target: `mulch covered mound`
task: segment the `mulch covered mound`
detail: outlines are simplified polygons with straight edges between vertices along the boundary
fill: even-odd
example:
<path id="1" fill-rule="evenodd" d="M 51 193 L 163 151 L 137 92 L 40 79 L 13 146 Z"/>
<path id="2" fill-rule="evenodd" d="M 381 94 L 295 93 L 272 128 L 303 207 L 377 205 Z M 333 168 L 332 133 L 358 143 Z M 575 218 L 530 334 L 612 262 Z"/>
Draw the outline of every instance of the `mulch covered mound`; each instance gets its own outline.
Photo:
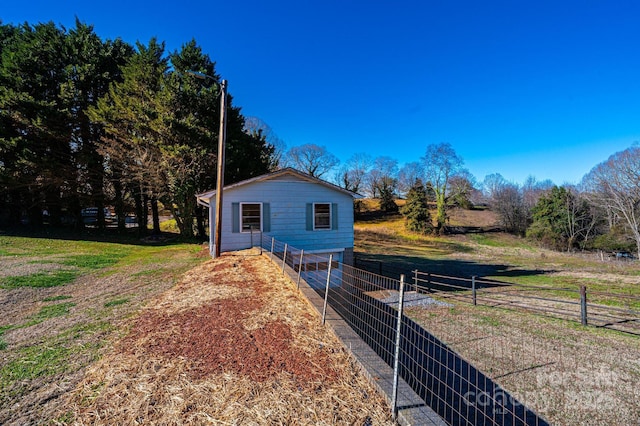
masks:
<path id="1" fill-rule="evenodd" d="M 291 327 L 278 318 L 254 330 L 247 329 L 243 323 L 265 305 L 264 298 L 273 297 L 263 281 L 249 280 L 242 283 L 253 295 L 242 298 L 216 300 L 191 310 L 169 314 L 154 310 L 148 311 L 139 318 L 128 337 L 122 343 L 128 351 L 140 350 L 139 341 L 149 342 L 141 349 L 149 354 L 172 358 L 182 358 L 193 362 L 192 377 L 198 379 L 206 377 L 213 373 L 230 372 L 247 375 L 253 380 L 261 382 L 282 372 L 289 373 L 302 383 L 309 383 L 319 379 L 334 380 L 338 374 L 331 364 L 327 351 L 320 351 L 310 354 L 293 345 L 293 336 Z M 166 328 L 176 332 L 165 333 Z"/>
<path id="2" fill-rule="evenodd" d="M 158 298 L 128 325 L 128 333 L 89 372 L 67 407 L 73 414 L 73 424 L 305 424 L 392 424 L 388 407 L 332 332 L 321 324 L 318 315 L 290 281 L 267 259 L 253 252 L 241 252 L 205 262 L 185 274 L 181 282 Z"/>

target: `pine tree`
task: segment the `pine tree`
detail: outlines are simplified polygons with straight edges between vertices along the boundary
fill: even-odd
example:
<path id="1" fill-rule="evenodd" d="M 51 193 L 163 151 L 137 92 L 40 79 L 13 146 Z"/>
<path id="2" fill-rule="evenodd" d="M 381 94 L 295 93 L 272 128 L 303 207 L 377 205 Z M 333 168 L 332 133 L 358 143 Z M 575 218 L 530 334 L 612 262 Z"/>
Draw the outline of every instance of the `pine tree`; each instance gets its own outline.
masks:
<path id="1" fill-rule="evenodd" d="M 380 200 L 380 208 L 382 212 L 389 213 L 393 213 L 398 212 L 399 208 L 394 199 L 394 194 L 392 188 L 388 186 L 383 186 L 379 188 Z"/>
<path id="2" fill-rule="evenodd" d="M 168 118 L 173 114 L 164 90 L 166 74 L 168 70 L 168 60 L 164 55 L 164 44 L 152 38 L 147 46 L 137 42 L 137 52 L 131 56 L 122 70 L 123 80 L 110 85 L 108 94 L 98 100 L 96 107 L 89 108 L 89 115 L 92 120 L 103 125 L 106 135 L 99 147 L 99 152 L 109 159 L 111 168 L 121 174 L 125 185 L 132 194 L 135 201 L 140 233 L 146 232 L 147 202 L 151 203 L 154 233 L 160 233 L 157 202 L 167 191 L 166 179 L 162 151 L 169 135 L 169 127 Z"/>
<path id="3" fill-rule="evenodd" d="M 433 227 L 430 214 L 428 209 L 427 198 L 427 193 L 424 186 L 418 178 L 407 194 L 407 201 L 401 212 L 406 217 L 406 223 L 405 225 L 408 230 L 422 234 L 432 233 Z"/>

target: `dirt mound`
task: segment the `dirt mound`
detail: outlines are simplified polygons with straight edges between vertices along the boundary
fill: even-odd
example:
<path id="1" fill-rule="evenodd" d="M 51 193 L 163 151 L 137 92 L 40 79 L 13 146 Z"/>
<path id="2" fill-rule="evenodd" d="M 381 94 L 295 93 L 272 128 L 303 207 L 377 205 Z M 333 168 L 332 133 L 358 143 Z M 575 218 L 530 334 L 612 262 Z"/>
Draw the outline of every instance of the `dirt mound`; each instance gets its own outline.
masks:
<path id="1" fill-rule="evenodd" d="M 354 361 L 330 330 L 322 325 L 317 314 L 289 280 L 266 258 L 252 254 L 235 254 L 208 261 L 186 273 L 180 283 L 159 297 L 132 322 L 128 334 L 90 370 L 69 404 L 68 411 L 74 413 L 73 424 L 99 423 L 122 424 L 219 424 L 392 424 L 388 406 L 364 376 Z"/>

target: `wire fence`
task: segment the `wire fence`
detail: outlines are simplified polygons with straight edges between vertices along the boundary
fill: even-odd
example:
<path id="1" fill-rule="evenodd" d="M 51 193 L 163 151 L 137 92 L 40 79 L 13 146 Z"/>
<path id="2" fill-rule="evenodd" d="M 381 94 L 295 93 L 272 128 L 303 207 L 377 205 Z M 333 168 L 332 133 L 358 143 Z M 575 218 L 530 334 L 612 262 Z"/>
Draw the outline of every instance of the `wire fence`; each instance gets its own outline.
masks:
<path id="1" fill-rule="evenodd" d="M 579 321 L 583 325 L 590 325 L 609 328 L 633 334 L 640 334 L 640 296 L 634 295 L 590 290 L 584 285 L 573 288 L 565 288 L 499 282 L 494 280 L 483 280 L 476 277 L 467 278 L 439 275 L 413 270 L 412 283 L 418 291 L 438 296 L 438 298 L 466 302 L 472 304 L 526 311 L 565 320 Z"/>
<path id="2" fill-rule="evenodd" d="M 640 371 L 638 367 L 638 336 L 640 332 L 640 300 L 631 284 L 620 292 L 600 291 L 601 285 L 567 287 L 549 287 L 542 285 L 526 285 L 479 279 L 447 276 L 413 270 L 408 281 L 417 293 L 447 305 L 440 310 L 407 307 L 407 315 L 498 383 L 518 399 L 553 423 L 564 424 L 640 424 Z M 371 271 L 390 273 L 393 265 L 359 261 L 357 265 L 369 267 Z M 603 328 L 616 330 L 612 332 L 602 332 Z"/>
<path id="3" fill-rule="evenodd" d="M 261 242 L 261 249 L 266 251 L 274 262 L 298 284 L 302 279 L 323 299 L 323 322 L 328 305 L 394 370 L 394 389 L 392 397 L 392 408 L 395 417 L 398 409 L 396 396 L 398 379 L 402 379 L 422 398 L 424 402 L 450 425 L 547 425 L 548 421 L 530 409 L 458 353 L 449 345 L 403 313 L 404 308 L 438 304 L 433 299 L 420 293 L 411 283 L 405 285 L 404 276 L 394 279 L 360 269 L 335 261 L 330 254 L 307 253 L 275 239 L 264 235 Z"/>

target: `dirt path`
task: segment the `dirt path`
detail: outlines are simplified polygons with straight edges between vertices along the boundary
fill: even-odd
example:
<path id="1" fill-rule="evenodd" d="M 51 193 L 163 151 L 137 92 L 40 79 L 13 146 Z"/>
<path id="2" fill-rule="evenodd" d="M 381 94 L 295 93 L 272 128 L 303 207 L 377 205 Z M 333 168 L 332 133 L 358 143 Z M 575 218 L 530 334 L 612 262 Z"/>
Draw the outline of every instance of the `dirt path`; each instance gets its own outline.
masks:
<path id="1" fill-rule="evenodd" d="M 61 413 L 61 418 L 67 417 L 69 424 L 132 424 L 136 423 L 197 424 L 209 423 L 238 424 L 391 424 L 388 408 L 332 333 L 320 324 L 317 314 L 267 259 L 245 252 L 206 262 L 187 273 L 180 284 L 160 296 L 131 323 L 130 332 L 105 356 L 91 368 L 75 394 Z"/>

